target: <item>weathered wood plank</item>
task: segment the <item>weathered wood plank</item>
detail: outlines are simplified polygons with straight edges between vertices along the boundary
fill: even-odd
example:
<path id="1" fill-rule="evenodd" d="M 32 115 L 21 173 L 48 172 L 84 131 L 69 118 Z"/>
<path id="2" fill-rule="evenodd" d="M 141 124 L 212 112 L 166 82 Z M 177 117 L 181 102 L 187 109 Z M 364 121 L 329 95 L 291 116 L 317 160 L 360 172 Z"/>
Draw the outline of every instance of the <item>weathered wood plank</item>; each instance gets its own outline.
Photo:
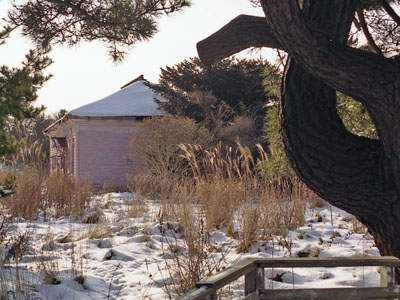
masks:
<path id="1" fill-rule="evenodd" d="M 396 286 L 394 287 L 372 287 L 350 288 L 342 288 L 296 289 L 262 290 L 260 293 L 260 299 L 276 300 L 285 299 L 283 300 L 292 299 L 331 299 L 373 299 L 396 298 L 400 297 L 400 286 Z"/>
<path id="2" fill-rule="evenodd" d="M 216 291 L 220 288 L 232 282 L 241 276 L 246 275 L 245 286 L 246 299 L 250 300 L 259 299 L 338 299 L 342 298 L 353 299 L 400 298 L 400 286 L 394 286 L 394 267 L 400 267 L 400 260 L 395 257 L 332 257 L 328 258 L 289 258 L 247 259 L 236 264 L 216 274 L 204 279 L 197 283 L 198 288 L 179 298 L 179 300 L 197 300 L 212 299 L 216 298 Z M 364 266 L 383 266 L 381 284 L 385 285 L 384 287 L 352 288 L 306 289 L 284 290 L 264 290 L 264 272 L 263 268 L 292 267 L 361 267 Z M 260 297 L 259 296 L 259 290 L 262 290 Z"/>
<path id="3" fill-rule="evenodd" d="M 278 258 L 258 259 L 257 262 L 258 267 L 265 268 L 290 267 L 353 267 L 360 266 L 358 267 L 367 266 L 387 266 L 400 267 L 400 260 L 395 257 L 387 256 L 389 257 L 337 257 L 315 258 Z"/>
<path id="4" fill-rule="evenodd" d="M 213 288 L 205 286 L 201 286 L 203 287 L 193 289 L 184 295 L 178 298 L 177 300 L 204 300 L 208 298 L 206 297 L 210 297 L 214 300 L 212 297 L 214 296 L 216 291 Z M 216 296 L 215 299 L 216 300 Z"/>
<path id="5" fill-rule="evenodd" d="M 257 269 L 253 269 L 253 270 L 245 275 L 245 282 L 244 287 L 245 291 L 245 295 L 248 295 L 256 291 L 257 289 Z"/>
<path id="6" fill-rule="evenodd" d="M 232 282 L 241 276 L 245 275 L 255 269 L 256 264 L 255 263 L 256 259 L 246 259 L 218 273 L 206 278 L 202 280 L 196 284 L 197 287 L 208 286 L 213 288 L 218 289 Z"/>
<path id="7" fill-rule="evenodd" d="M 245 291 L 245 299 L 250 300 L 259 300 L 259 290 L 265 288 L 265 273 L 263 268 L 258 268 L 254 269 L 245 275 L 245 285 L 244 283 Z"/>
<path id="8" fill-rule="evenodd" d="M 259 290 L 264 289 L 265 287 L 265 272 L 264 268 L 257 268 L 258 277 L 257 288 Z"/>

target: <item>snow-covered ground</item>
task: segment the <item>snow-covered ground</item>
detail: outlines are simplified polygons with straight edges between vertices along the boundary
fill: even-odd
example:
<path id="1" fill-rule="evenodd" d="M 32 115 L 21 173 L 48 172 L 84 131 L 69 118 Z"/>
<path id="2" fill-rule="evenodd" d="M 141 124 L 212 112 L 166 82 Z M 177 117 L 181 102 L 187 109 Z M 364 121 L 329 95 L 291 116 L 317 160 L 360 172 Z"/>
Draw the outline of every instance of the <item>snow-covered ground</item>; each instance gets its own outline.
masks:
<path id="1" fill-rule="evenodd" d="M 14 220 L 20 233 L 29 232 L 30 238 L 29 247 L 23 258 L 19 263 L 19 268 L 27 268 L 28 272 L 22 272 L 23 281 L 28 281 L 31 287 L 31 299 L 168 299 L 164 285 L 170 278 L 169 271 L 173 266 L 173 257 L 183 245 L 179 224 L 163 221 L 160 216 L 160 202 L 145 199 L 145 210 L 135 219 L 128 209 L 133 196 L 128 193 L 110 193 L 95 197 L 96 209 L 87 213 L 84 218 L 68 217 L 44 222 L 43 215 L 35 221 L 27 222 L 22 219 Z M 270 241 L 258 241 L 247 254 L 237 253 L 238 240 L 227 236 L 221 231 L 213 231 L 210 235 L 210 257 L 214 258 L 210 265 L 224 267 L 248 257 L 318 256 L 323 257 L 346 256 L 378 256 L 379 254 L 370 236 L 347 213 L 332 207 L 332 219 L 330 207 L 309 209 L 306 212 L 306 222 L 304 226 L 288 233 L 285 237 L 276 237 Z M 266 270 L 266 286 L 277 288 L 307 287 L 372 286 L 379 286 L 379 274 L 376 267 L 364 268 L 308 269 L 282 269 Z M 243 292 L 243 280 L 231 285 L 224 290 L 226 297 L 232 299 L 239 299 Z M 100 221 L 94 224 L 84 223 L 100 215 Z M 11 258 L 10 265 L 15 268 L 15 263 Z M 79 280 L 79 275 L 83 275 L 84 280 Z M 169 236 L 170 242 L 165 241 Z"/>

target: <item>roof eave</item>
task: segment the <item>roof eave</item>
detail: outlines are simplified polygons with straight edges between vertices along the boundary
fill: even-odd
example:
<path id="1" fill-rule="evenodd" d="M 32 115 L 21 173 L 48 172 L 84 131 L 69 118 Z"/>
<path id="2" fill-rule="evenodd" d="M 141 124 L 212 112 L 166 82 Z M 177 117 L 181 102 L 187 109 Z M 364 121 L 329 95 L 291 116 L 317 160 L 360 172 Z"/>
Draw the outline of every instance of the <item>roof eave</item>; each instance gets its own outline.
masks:
<path id="1" fill-rule="evenodd" d="M 46 136 L 50 130 L 58 126 L 59 124 L 64 122 L 68 120 L 70 115 L 66 114 L 64 116 L 56 121 L 50 125 L 45 129 L 44 128 L 43 132 Z"/>
<path id="2" fill-rule="evenodd" d="M 81 115 L 71 115 L 73 114 L 69 115 L 69 118 L 75 120 L 83 119 L 100 120 L 134 120 L 140 118 L 144 118 L 156 116 L 163 116 L 161 115 L 147 115 L 149 114 L 141 115 L 123 116 L 119 115 L 109 116 L 93 115 L 89 116 Z"/>

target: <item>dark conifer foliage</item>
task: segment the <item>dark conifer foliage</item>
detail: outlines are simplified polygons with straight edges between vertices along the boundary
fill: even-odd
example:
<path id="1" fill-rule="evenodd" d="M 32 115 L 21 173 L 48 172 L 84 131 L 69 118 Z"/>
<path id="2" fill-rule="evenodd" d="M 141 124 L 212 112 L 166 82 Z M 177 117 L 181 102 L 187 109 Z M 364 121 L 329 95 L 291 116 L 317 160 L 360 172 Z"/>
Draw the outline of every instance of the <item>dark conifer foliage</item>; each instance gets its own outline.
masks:
<path id="1" fill-rule="evenodd" d="M 274 67 L 267 62 L 260 60 L 248 60 L 232 58 L 226 59 L 213 65 L 204 65 L 199 59 L 195 57 L 177 64 L 174 66 L 161 69 L 160 79 L 158 84 L 150 84 L 150 87 L 156 91 L 159 95 L 167 101 L 159 104 L 169 113 L 193 118 L 198 121 L 202 121 L 206 118 L 204 104 L 193 100 L 193 93 L 200 91 L 203 93 L 209 93 L 208 97 L 214 98 L 212 102 L 209 98 L 208 109 L 217 110 L 222 105 L 226 105 L 231 113 L 226 117 L 231 118 L 240 115 L 264 115 L 266 110 L 265 105 L 272 96 L 265 92 L 263 86 L 263 76 L 265 68 L 273 70 Z M 204 98 L 204 102 L 208 101 Z"/>
<path id="2" fill-rule="evenodd" d="M 30 51 L 25 60 L 20 68 L 10 68 L 4 65 L 0 67 L 0 158 L 15 151 L 16 147 L 15 138 L 11 136 L 7 133 L 7 125 L 11 119 L 15 119 L 19 120 L 27 118 L 36 118 L 45 107 L 33 107 L 32 104 L 37 98 L 37 92 L 50 77 L 43 74 L 44 69 L 51 64 L 51 60 L 47 57 L 45 52 L 40 52 Z"/>

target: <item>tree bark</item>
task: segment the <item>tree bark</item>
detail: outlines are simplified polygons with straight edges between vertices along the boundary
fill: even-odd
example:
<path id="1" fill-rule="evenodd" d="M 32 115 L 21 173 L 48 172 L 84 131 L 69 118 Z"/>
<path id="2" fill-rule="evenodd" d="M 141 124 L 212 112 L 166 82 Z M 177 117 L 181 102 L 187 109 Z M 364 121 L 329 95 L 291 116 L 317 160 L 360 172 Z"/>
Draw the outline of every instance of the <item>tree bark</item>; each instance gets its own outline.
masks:
<path id="1" fill-rule="evenodd" d="M 347 14 L 352 4 L 355 9 L 356 1 L 334 0 L 323 2 L 315 0 L 306 1 L 310 8 L 305 13 L 314 23 L 318 23 L 327 33 L 325 40 L 321 42 L 319 33 L 309 36 L 311 46 L 319 48 L 320 52 L 308 51 L 308 57 L 304 58 L 306 46 L 309 40 L 302 39 L 303 47 L 297 39 L 307 32 L 299 33 L 297 29 L 300 23 L 306 24 L 307 22 L 297 20 L 288 25 L 294 18 L 281 19 L 285 11 L 299 11 L 293 0 L 270 1 L 264 0 L 263 5 L 272 31 L 293 58 L 314 75 L 335 87 L 340 88 L 344 79 L 348 80 L 347 85 L 360 85 L 346 90 L 366 105 L 378 130 L 380 141 L 375 141 L 353 136 L 344 128 L 336 113 L 334 91 L 322 86 L 322 82 L 314 81 L 292 61 L 287 66 L 282 94 L 282 130 L 287 153 L 292 165 L 302 180 L 316 192 L 331 203 L 355 215 L 361 222 L 367 226 L 374 237 L 381 254 L 400 256 L 400 201 L 399 160 L 400 156 L 399 105 L 399 74 L 394 72 L 396 65 L 393 61 L 385 59 L 380 60 L 377 55 L 368 54 L 371 62 L 365 61 L 365 55 L 361 52 L 360 59 L 353 61 L 348 59 L 356 53 L 350 48 L 343 46 L 348 36 L 337 31 L 351 24 L 350 18 L 355 13 Z M 377 74 L 372 74 L 371 66 L 375 66 L 378 61 L 383 62 L 384 68 L 374 70 Z M 372 77 L 367 81 L 361 81 L 366 75 Z M 361 80 L 353 77 L 362 73 Z M 374 87 L 370 86 L 371 80 L 375 80 Z M 362 85 L 366 92 L 359 92 Z M 347 62 L 348 68 L 344 67 L 343 62 Z M 298 19 L 305 18 L 302 14 Z M 338 64 L 332 66 L 332 61 Z M 380 76 L 380 83 L 376 76 Z"/>
<path id="2" fill-rule="evenodd" d="M 307 72 L 291 58 L 286 67 L 282 89 L 281 106 L 281 122 L 283 138 L 287 155 L 296 172 L 309 187 L 322 197 L 334 205 L 354 214 L 359 220 L 369 228 L 382 254 L 400 256 L 399 232 L 400 228 L 398 217 L 393 218 L 393 206 L 398 200 L 396 189 L 390 179 L 393 174 L 380 141 L 355 136 L 348 132 L 337 114 L 336 107 L 336 95 L 335 91 Z M 322 3 L 317 0 L 304 1 L 310 6 L 303 13 L 318 24 L 339 43 L 346 42 L 355 7 L 346 7 L 349 1 L 338 0 Z M 337 19 L 336 15 L 341 15 L 342 19 Z"/>
<path id="3" fill-rule="evenodd" d="M 271 46 L 271 36 L 275 36 L 274 46 L 284 49 L 291 57 L 286 67 L 282 86 L 281 109 L 281 122 L 283 139 L 289 160 L 299 177 L 313 190 L 331 203 L 355 215 L 371 232 L 382 255 L 392 255 L 400 257 L 400 75 L 400 65 L 393 60 L 345 46 L 358 0 L 304 0 L 302 12 L 296 0 L 261 0 L 268 25 L 258 31 L 267 37 L 251 43 L 251 28 L 246 27 L 236 36 L 237 27 L 228 25 L 224 29 L 213 36 L 213 46 L 204 53 L 208 40 L 202 41 L 203 45 L 198 49 L 201 59 L 211 61 L 238 49 L 251 46 Z M 336 89 L 348 94 L 364 104 L 368 110 L 376 126 L 380 140 L 373 140 L 353 135 L 346 130 L 336 111 Z M 217 42 L 221 38 L 230 41 L 221 47 Z M 257 26 L 263 26 L 260 19 Z"/>
<path id="4" fill-rule="evenodd" d="M 258 47 L 281 48 L 281 46 L 269 29 L 269 25 L 264 17 L 259 17 L 244 15 L 240 15 L 234 19 L 214 34 L 197 44 L 197 50 L 200 58 L 205 64 L 210 64 L 234 54 L 250 47 Z"/>
<path id="5" fill-rule="evenodd" d="M 337 42 L 317 26 L 305 19 L 299 8 L 297 0 L 263 0 L 262 3 L 271 31 L 290 55 L 308 71 L 318 78 L 322 79 L 326 84 L 351 96 L 363 103 L 369 112 L 375 124 L 386 154 L 390 160 L 394 171 L 394 182 L 400 192 L 400 124 L 399 120 L 400 106 L 400 65 L 394 60 L 385 58 L 375 54 L 351 48 Z M 357 1 L 349 0 L 345 2 L 353 3 Z"/>

